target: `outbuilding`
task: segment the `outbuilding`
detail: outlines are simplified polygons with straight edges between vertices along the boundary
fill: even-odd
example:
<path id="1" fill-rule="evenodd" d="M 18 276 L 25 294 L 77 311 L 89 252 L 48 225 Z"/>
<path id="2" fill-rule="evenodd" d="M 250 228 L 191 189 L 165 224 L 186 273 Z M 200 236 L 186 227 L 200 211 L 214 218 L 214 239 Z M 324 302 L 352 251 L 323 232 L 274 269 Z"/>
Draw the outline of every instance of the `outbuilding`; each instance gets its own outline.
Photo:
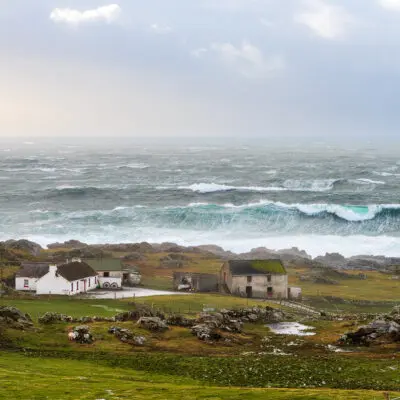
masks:
<path id="1" fill-rule="evenodd" d="M 267 260 L 231 260 L 224 263 L 220 272 L 220 276 L 221 288 L 226 292 L 243 297 L 254 298 L 285 299 L 289 298 L 288 275 L 286 270 L 281 260 L 277 259 L 269 259 Z"/>

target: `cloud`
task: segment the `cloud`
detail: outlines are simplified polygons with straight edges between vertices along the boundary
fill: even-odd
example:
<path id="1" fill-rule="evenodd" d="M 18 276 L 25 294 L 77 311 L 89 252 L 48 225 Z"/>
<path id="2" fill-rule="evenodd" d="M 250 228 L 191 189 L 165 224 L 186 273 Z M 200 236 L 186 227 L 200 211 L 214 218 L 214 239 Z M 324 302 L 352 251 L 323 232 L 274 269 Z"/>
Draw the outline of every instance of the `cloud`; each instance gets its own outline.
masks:
<path id="1" fill-rule="evenodd" d="M 304 11 L 301 12 L 294 17 L 295 22 L 305 25 L 317 35 L 325 39 L 335 40 L 344 37 L 347 31 L 348 26 L 354 21 L 352 16 L 347 12 L 345 8 L 339 6 L 327 4 L 324 0 L 307 0 L 305 3 L 306 7 Z"/>
<path id="2" fill-rule="evenodd" d="M 208 52 L 208 49 L 206 48 L 197 48 L 199 49 L 195 49 L 190 52 L 191 55 L 196 58 L 200 58 Z"/>
<path id="3" fill-rule="evenodd" d="M 172 32 L 172 27 L 171 27 L 167 25 L 162 25 L 155 23 L 150 26 L 151 31 L 157 34 L 159 34 L 164 35 Z"/>
<path id="4" fill-rule="evenodd" d="M 116 4 L 111 4 L 105 6 L 99 7 L 95 9 L 91 9 L 83 11 L 67 8 L 57 8 L 52 11 L 50 15 L 51 20 L 57 23 L 65 23 L 73 25 L 78 25 L 84 23 L 100 22 L 104 22 L 109 24 L 116 21 L 120 16 L 122 10 L 120 6 Z"/>
<path id="5" fill-rule="evenodd" d="M 400 11 L 400 0 L 380 0 L 379 2 L 382 7 L 386 9 L 396 11 Z"/>
<path id="6" fill-rule="evenodd" d="M 265 57 L 261 50 L 257 47 L 245 41 L 241 45 L 237 47 L 230 43 L 214 43 L 210 45 L 210 50 L 216 53 L 221 60 L 229 67 L 231 67 L 244 76 L 251 78 L 263 78 L 269 76 L 278 71 L 284 69 L 285 63 L 281 56 Z"/>

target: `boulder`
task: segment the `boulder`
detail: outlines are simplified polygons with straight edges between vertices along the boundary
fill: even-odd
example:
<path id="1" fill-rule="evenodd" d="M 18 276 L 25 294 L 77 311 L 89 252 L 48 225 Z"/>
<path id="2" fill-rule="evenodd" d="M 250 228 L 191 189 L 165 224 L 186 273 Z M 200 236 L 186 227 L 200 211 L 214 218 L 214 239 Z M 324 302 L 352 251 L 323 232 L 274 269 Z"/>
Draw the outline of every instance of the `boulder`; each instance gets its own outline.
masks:
<path id="1" fill-rule="evenodd" d="M 22 312 L 18 309 L 14 307 L 10 306 L 0 306 L 0 326 L 4 325 L 10 328 L 23 330 L 28 329 L 33 327 L 33 323 L 31 318 L 29 315 Z"/>
<path id="2" fill-rule="evenodd" d="M 191 327 L 193 326 L 195 322 L 193 319 L 189 319 L 181 315 L 177 314 L 172 314 L 165 321 L 167 325 L 172 326 L 187 327 Z"/>
<path id="3" fill-rule="evenodd" d="M 137 320 L 142 317 L 157 317 L 163 320 L 165 319 L 164 314 L 158 310 L 155 310 L 148 306 L 139 304 L 131 303 L 134 307 L 133 310 L 121 313 L 114 316 L 114 320 L 122 322 L 127 321 L 132 321 Z"/>
<path id="4" fill-rule="evenodd" d="M 391 312 L 392 313 L 382 315 L 367 325 L 359 327 L 355 332 L 349 332 L 343 335 L 339 340 L 339 344 L 344 345 L 369 345 L 375 343 L 391 343 L 400 341 L 400 306 L 396 306 Z"/>
<path id="5" fill-rule="evenodd" d="M 79 325 L 81 326 L 77 326 L 72 329 L 72 332 L 69 333 L 69 338 L 78 343 L 83 344 L 90 344 L 94 342 L 94 339 L 92 335 L 88 326 L 86 325 Z"/>
<path id="6" fill-rule="evenodd" d="M 138 325 L 150 331 L 155 332 L 164 332 L 168 330 L 169 329 L 167 324 L 159 318 L 157 317 L 142 317 L 137 321 L 137 325 Z"/>
<path id="7" fill-rule="evenodd" d="M 38 318 L 38 322 L 42 324 L 52 324 L 58 322 L 73 322 L 74 318 L 70 316 L 63 314 L 56 313 L 52 312 L 47 312 Z"/>

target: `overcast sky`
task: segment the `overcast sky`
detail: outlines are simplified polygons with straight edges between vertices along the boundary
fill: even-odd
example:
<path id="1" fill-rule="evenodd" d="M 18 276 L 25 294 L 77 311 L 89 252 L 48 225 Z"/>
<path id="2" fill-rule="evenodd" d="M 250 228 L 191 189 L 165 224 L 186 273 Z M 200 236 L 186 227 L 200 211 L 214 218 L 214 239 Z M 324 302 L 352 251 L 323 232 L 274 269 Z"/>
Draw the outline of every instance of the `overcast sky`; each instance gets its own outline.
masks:
<path id="1" fill-rule="evenodd" d="M 105 0 L 0 0 L 0 135 L 42 136 L 71 135 L 189 136 L 200 135 L 316 136 L 320 137 L 347 136 L 377 137 L 385 135 L 396 137 L 400 121 L 400 0 L 150 0 L 142 1 L 120 0 L 115 3 Z"/>

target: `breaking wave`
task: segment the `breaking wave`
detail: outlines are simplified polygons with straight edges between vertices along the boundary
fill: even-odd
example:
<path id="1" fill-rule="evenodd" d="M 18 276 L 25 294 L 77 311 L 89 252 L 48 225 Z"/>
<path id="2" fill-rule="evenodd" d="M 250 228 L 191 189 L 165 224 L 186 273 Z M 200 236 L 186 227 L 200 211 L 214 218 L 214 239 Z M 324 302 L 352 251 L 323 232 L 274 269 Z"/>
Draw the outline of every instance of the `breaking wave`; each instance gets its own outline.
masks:
<path id="1" fill-rule="evenodd" d="M 242 232 L 245 237 L 249 232 L 305 234 L 334 234 L 343 236 L 348 235 L 369 235 L 392 234 L 396 236 L 400 236 L 400 204 L 374 205 L 363 206 L 330 204 L 288 204 L 280 202 L 262 201 L 243 205 L 225 204 L 193 203 L 185 206 L 151 207 L 141 205 L 116 207 L 109 210 L 87 210 L 70 212 L 51 210 L 32 210 L 30 214 L 33 221 L 39 225 L 43 223 L 67 227 L 73 231 L 77 226 L 89 227 L 93 224 L 112 226 L 116 229 L 120 227 L 129 227 L 134 230 L 148 227 L 174 229 L 182 229 L 207 232 L 221 229 Z"/>

